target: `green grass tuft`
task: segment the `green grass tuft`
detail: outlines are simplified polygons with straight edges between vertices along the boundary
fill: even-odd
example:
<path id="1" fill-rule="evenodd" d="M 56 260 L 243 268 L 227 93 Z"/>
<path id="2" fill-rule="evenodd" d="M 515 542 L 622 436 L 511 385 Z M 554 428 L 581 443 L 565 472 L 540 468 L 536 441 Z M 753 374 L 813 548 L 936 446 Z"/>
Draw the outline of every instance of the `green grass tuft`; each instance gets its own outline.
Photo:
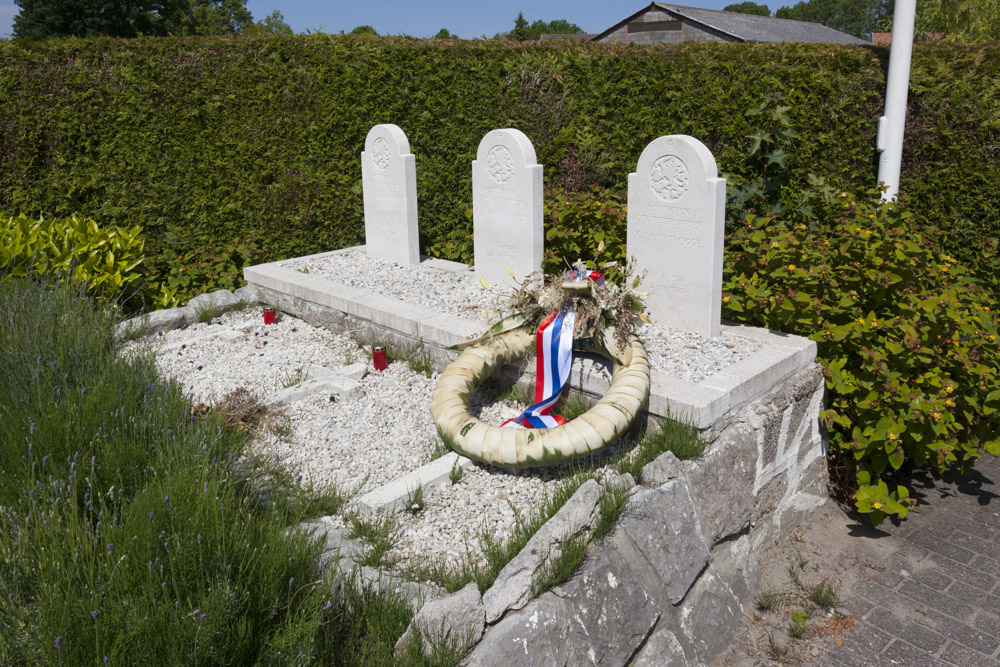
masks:
<path id="1" fill-rule="evenodd" d="M 547 562 L 532 582 L 531 593 L 534 598 L 569 578 L 581 563 L 586 553 L 588 538 L 585 533 L 562 541 L 557 555 L 550 554 Z"/>
<path id="2" fill-rule="evenodd" d="M 399 524 L 394 516 L 380 513 L 371 518 L 365 517 L 358 513 L 353 513 L 347 516 L 350 527 L 349 537 L 363 541 L 366 548 L 359 562 L 372 568 L 386 568 L 392 565 L 387 555 L 394 545 L 399 535 Z"/>

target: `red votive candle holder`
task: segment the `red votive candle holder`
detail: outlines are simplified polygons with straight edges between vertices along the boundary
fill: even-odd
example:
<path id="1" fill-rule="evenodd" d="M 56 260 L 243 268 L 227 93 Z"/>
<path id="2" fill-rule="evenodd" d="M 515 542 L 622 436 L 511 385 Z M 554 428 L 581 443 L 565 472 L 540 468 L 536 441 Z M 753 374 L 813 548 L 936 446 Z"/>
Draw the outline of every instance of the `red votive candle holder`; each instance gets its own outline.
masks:
<path id="1" fill-rule="evenodd" d="M 263 311 L 264 324 L 276 324 L 276 310 L 272 308 L 265 308 Z"/>
<path id="2" fill-rule="evenodd" d="M 382 345 L 377 347 L 373 347 L 372 354 L 373 365 L 375 369 L 381 371 L 386 369 L 388 365 L 386 348 Z"/>

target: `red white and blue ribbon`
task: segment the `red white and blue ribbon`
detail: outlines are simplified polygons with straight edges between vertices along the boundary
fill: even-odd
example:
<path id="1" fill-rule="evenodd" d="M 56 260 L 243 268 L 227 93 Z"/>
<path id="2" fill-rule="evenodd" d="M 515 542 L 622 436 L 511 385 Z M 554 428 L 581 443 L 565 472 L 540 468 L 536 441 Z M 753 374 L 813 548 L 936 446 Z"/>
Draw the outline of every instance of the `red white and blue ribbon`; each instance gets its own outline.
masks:
<path id="1" fill-rule="evenodd" d="M 569 378 L 572 361 L 573 335 L 575 323 L 575 309 L 571 302 L 567 302 L 557 311 L 548 316 L 538 327 L 536 339 L 536 379 L 534 403 L 520 415 L 504 423 L 504 425 L 515 425 L 527 428 L 546 428 L 565 424 L 565 419 L 558 415 L 552 415 L 551 410 L 559 398 L 561 392 Z"/>
<path id="2" fill-rule="evenodd" d="M 599 287 L 603 287 L 605 284 L 605 278 L 603 274 L 599 272 L 586 269 L 582 271 L 575 269 L 565 271 L 565 279 L 576 282 L 584 280 L 593 280 Z"/>

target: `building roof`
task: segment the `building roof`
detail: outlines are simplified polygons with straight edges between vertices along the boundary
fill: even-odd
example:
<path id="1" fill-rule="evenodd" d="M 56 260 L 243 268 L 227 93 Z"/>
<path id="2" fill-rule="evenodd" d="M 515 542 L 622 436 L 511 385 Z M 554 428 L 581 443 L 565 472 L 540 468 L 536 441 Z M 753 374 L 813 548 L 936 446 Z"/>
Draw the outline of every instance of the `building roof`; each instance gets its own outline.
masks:
<path id="1" fill-rule="evenodd" d="M 655 2 L 595 37 L 595 41 L 608 34 L 654 7 L 658 8 L 668 13 L 728 35 L 740 41 L 749 42 L 793 42 L 850 44 L 861 45 L 870 43 L 863 40 L 817 23 L 768 17 Z"/>

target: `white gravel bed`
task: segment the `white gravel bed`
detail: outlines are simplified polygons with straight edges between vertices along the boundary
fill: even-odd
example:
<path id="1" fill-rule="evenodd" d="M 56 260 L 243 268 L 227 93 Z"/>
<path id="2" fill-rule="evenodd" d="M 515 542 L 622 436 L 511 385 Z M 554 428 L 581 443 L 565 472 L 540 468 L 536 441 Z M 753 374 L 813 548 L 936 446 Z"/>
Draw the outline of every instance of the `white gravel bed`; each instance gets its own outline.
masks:
<path id="1" fill-rule="evenodd" d="M 139 344 L 151 344 L 157 352 L 157 365 L 161 373 L 177 378 L 192 396 L 193 402 L 211 404 L 237 388 L 244 387 L 262 398 L 278 392 L 301 372 L 307 372 L 310 367 L 340 368 L 351 359 L 365 359 L 362 349 L 349 337 L 311 326 L 295 318 L 283 317 L 274 325 L 264 325 L 260 307 L 226 313 L 209 323 L 197 323 L 186 328 L 168 331 L 128 345 L 125 352 Z"/>
<path id="2" fill-rule="evenodd" d="M 484 289 L 471 273 L 455 273 L 421 265 L 405 266 L 367 256 L 364 252 L 353 251 L 309 259 L 299 258 L 284 262 L 282 266 L 295 269 L 333 281 L 426 307 L 435 311 L 483 323 L 484 328 L 496 319 L 495 312 L 502 304 L 495 295 Z M 749 356 L 761 348 L 762 343 L 731 334 L 709 339 L 654 323 L 642 326 L 638 333 L 644 344 L 654 370 L 689 382 L 698 383 L 715 373 Z"/>
<path id="3" fill-rule="evenodd" d="M 322 490 L 333 486 L 343 493 L 370 491 L 428 462 L 439 440 L 430 413 L 430 397 L 439 376 L 412 371 L 405 362 L 393 362 L 383 373 L 372 370 L 361 380 L 364 397 L 332 400 L 325 392 L 285 405 L 274 430 L 261 432 L 249 443 L 253 453 L 276 458 L 294 475 Z M 196 402 L 212 404 L 237 388 L 247 388 L 265 400 L 314 366 L 322 366 L 334 370 L 354 362 L 369 360 L 362 349 L 347 335 L 335 334 L 284 314 L 275 325 L 264 325 L 260 307 L 222 315 L 210 323 L 162 333 L 128 345 L 126 351 L 148 344 L 156 351 L 156 363 L 162 374 L 176 378 Z M 528 516 L 541 502 L 554 482 L 551 471 L 511 474 L 485 466 L 464 472 L 459 484 L 447 484 L 426 494 L 427 509 L 415 515 L 401 513 L 401 537 L 391 556 L 400 559 L 400 567 L 442 558 L 456 566 L 469 550 L 480 557 L 479 536 L 484 528 L 500 539 L 510 534 L 516 511 Z M 471 407 L 484 420 L 497 425 L 519 413 L 525 407 L 514 401 L 495 401 L 488 394 L 476 394 Z M 332 518 L 334 525 L 345 526 L 343 518 Z"/>
<path id="4" fill-rule="evenodd" d="M 394 298 L 435 311 L 482 323 L 484 330 L 494 319 L 492 313 L 499 304 L 496 296 L 482 286 L 471 273 L 457 273 L 429 267 L 422 264 L 405 266 L 370 256 L 363 252 L 354 251 L 327 255 L 321 258 L 299 258 L 283 262 L 282 267 L 297 270 L 342 284 Z"/>
<path id="5" fill-rule="evenodd" d="M 761 348 L 763 343 L 728 333 L 712 339 L 705 338 L 699 335 L 659 326 L 654 323 L 642 325 L 637 332 L 645 347 L 652 370 L 690 382 L 697 383 L 747 357 Z"/>

